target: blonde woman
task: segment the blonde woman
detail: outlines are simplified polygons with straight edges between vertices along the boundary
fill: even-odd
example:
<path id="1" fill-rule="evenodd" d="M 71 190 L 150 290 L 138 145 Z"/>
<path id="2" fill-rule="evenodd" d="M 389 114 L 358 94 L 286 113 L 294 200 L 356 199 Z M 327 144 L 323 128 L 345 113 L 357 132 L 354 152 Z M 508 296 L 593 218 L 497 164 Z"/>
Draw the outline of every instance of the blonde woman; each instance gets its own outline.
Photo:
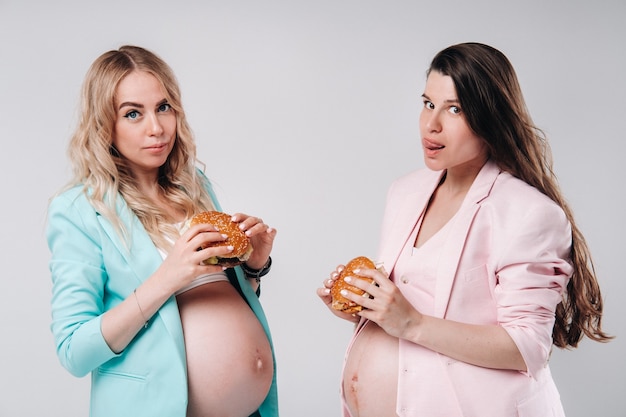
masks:
<path id="1" fill-rule="evenodd" d="M 90 415 L 95 417 L 278 416 L 274 357 L 270 332 L 258 296 L 259 278 L 267 273 L 271 265 L 270 253 L 277 232 L 258 218 L 238 213 L 231 218 L 251 239 L 255 250 L 244 266 L 231 268 L 204 265 L 201 261 L 211 256 L 225 255 L 232 249 L 225 245 L 198 250 L 205 243 L 225 240 L 211 225 L 184 226 L 189 218 L 203 210 L 221 210 L 208 180 L 196 166 L 196 146 L 182 106 L 179 87 L 170 67 L 153 53 L 140 47 L 126 46 L 105 53 L 95 60 L 84 79 L 79 122 L 68 148 L 75 175 L 70 185 L 51 200 L 46 233 L 51 254 L 50 268 L 53 282 L 51 326 L 61 364 L 77 377 L 91 373 Z"/>

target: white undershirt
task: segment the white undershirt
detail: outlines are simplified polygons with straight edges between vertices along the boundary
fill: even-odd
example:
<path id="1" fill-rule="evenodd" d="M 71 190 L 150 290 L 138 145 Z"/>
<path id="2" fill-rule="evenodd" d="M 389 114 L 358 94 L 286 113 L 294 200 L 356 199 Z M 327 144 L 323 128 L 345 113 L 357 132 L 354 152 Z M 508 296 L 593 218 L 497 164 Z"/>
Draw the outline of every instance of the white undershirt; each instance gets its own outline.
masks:
<path id="1" fill-rule="evenodd" d="M 176 292 L 175 295 L 178 295 L 185 292 L 202 285 L 215 282 L 222 281 L 228 281 L 228 277 L 224 271 L 208 274 L 204 274 L 197 277 L 190 283 Z M 158 250 L 164 260 L 168 254 L 160 248 Z M 185 224 L 185 222 L 181 222 L 174 225 L 176 227 L 180 230 Z M 170 240 L 172 239 L 167 238 L 172 244 L 175 243 Z"/>

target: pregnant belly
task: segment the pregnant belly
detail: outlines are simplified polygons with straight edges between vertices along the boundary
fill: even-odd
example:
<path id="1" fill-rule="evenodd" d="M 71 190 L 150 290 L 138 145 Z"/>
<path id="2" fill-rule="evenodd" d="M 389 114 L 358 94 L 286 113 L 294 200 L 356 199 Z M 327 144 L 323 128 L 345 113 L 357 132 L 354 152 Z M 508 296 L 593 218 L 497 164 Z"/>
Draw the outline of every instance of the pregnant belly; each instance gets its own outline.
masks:
<path id="1" fill-rule="evenodd" d="M 373 322 L 368 322 L 356 337 L 348 354 L 343 376 L 343 390 L 346 403 L 353 417 L 386 417 L 397 416 L 395 411 L 396 407 L 398 372 L 398 339 L 389 335 Z"/>
<path id="2" fill-rule="evenodd" d="M 205 417 L 218 416 L 247 417 L 257 409 L 265 398 L 269 390 L 273 376 L 273 361 L 269 342 L 260 323 L 246 303 L 228 281 L 223 281 L 202 285 L 177 296 L 183 329 L 187 356 L 189 400 L 187 417 Z"/>

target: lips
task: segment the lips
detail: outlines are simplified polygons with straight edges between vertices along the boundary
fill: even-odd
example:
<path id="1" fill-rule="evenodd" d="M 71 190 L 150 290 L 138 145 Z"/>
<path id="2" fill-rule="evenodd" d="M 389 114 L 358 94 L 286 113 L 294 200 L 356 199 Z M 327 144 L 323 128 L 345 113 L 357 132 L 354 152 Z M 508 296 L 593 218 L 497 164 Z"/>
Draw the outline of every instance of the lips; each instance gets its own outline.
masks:
<path id="1" fill-rule="evenodd" d="M 445 146 L 443 145 L 428 139 L 423 139 L 423 147 L 426 149 L 431 151 L 435 151 L 443 149 Z"/>
<path id="2" fill-rule="evenodd" d="M 147 149 L 152 150 L 160 150 L 166 148 L 168 144 L 166 143 L 160 143 L 147 147 Z"/>
<path id="3" fill-rule="evenodd" d="M 422 141 L 424 151 L 424 157 L 429 159 L 433 159 L 437 158 L 438 154 L 445 148 L 445 146 L 437 142 L 424 138 Z"/>

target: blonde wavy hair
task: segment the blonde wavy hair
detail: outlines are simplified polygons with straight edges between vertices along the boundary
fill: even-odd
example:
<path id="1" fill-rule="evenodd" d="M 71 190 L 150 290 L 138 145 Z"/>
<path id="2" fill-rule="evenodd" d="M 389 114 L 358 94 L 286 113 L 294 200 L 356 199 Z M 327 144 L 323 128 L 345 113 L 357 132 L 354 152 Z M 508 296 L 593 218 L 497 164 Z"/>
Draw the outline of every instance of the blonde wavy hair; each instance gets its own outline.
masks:
<path id="1" fill-rule="evenodd" d="M 164 165 L 160 167 L 158 181 L 162 195 L 170 202 L 171 208 L 183 213 L 187 219 L 199 211 L 213 209 L 212 201 L 206 189 L 206 179 L 197 166 L 195 139 L 187 121 L 181 100 L 180 88 L 172 70 L 160 57 L 141 47 L 127 45 L 103 54 L 94 61 L 86 74 L 82 88 L 78 122 L 69 144 L 68 153 L 73 169 L 73 177 L 69 186 L 82 185 L 87 196 L 93 206 L 112 223 L 127 244 L 130 237 L 116 211 L 117 199 L 121 196 L 140 221 L 156 246 L 166 251 L 170 249 L 172 240 L 177 240 L 179 233 L 168 214 L 152 201 L 141 193 L 124 157 L 118 153 L 111 143 L 116 117 L 115 102 L 118 85 L 127 75 L 135 71 L 141 71 L 151 74 L 159 81 L 168 101 L 176 115 L 176 139 L 172 150 Z"/>

